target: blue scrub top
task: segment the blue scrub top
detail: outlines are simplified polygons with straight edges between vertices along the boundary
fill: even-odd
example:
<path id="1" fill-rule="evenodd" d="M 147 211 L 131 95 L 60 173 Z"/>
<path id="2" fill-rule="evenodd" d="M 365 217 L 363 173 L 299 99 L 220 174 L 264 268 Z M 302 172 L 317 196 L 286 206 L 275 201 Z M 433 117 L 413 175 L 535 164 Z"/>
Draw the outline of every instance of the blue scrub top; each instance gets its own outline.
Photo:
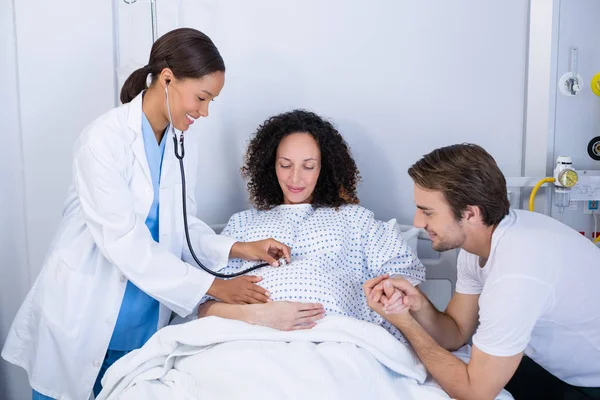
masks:
<path id="1" fill-rule="evenodd" d="M 159 302 L 151 297 L 141 290 L 130 281 L 128 281 L 125 293 L 115 328 L 109 344 L 109 349 L 113 350 L 128 351 L 142 347 L 145 343 L 157 330 L 159 307 Z M 158 144 L 153 130 L 146 116 L 142 113 L 142 132 L 145 150 L 150 171 L 154 193 L 154 198 L 149 213 L 145 222 L 154 240 L 159 242 L 159 192 L 160 178 L 165 144 L 166 132 L 163 136 L 160 144 Z"/>

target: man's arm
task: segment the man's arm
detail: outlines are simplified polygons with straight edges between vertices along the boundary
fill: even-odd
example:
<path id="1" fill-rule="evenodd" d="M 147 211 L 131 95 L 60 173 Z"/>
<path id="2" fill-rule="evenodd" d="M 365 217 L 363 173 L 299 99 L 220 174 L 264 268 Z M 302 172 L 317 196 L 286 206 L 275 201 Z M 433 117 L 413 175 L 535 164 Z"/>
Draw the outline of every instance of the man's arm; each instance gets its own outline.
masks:
<path id="1" fill-rule="evenodd" d="M 364 284 L 365 294 L 374 304 L 384 296 L 386 302 L 395 303 L 409 309 L 411 314 L 420 325 L 444 348 L 450 350 L 456 350 L 465 344 L 475 331 L 478 319 L 478 303 L 479 295 L 470 295 L 455 293 L 451 299 L 449 305 L 444 313 L 437 310 L 422 291 L 403 278 L 391 278 L 384 280 L 380 277 L 368 281 Z M 386 309 L 391 307 L 393 312 L 394 304 L 386 304 Z M 388 318 L 388 314 L 382 314 L 384 318 Z M 375 298 L 369 298 L 372 293 Z M 384 293 L 388 294 L 386 299 Z M 395 292 L 395 297 L 391 294 Z"/>
<path id="2" fill-rule="evenodd" d="M 378 296 L 384 301 L 398 296 L 393 291 L 396 285 L 383 285 L 384 294 L 378 293 L 368 297 L 369 306 L 399 328 L 411 344 L 430 373 L 451 396 L 463 399 L 484 399 L 496 396 L 514 373 L 521 359 L 535 325 L 548 306 L 554 303 L 554 292 L 550 286 L 541 280 L 526 276 L 514 275 L 494 282 L 487 288 L 485 302 L 480 311 L 480 324 L 473 339 L 474 344 L 470 364 L 465 364 L 447 351 L 441 348 L 410 313 L 412 296 L 405 297 L 399 306 L 396 302 L 391 306 L 373 302 L 373 298 Z M 449 308 L 449 314 L 462 312 L 457 306 L 453 310 Z M 385 307 L 393 307 L 386 314 Z"/>
<path id="3" fill-rule="evenodd" d="M 513 375 L 522 357 L 522 353 L 506 357 L 499 357 L 488 355 L 473 345 L 471 359 L 468 365 L 446 350 L 442 348 L 408 312 L 404 311 L 400 314 L 393 314 L 385 317 L 400 330 L 408 340 L 430 374 L 451 397 L 466 400 L 472 399 L 477 400 L 494 399 Z"/>
<path id="4" fill-rule="evenodd" d="M 445 312 L 438 311 L 424 294 L 418 289 L 423 297 L 425 306 L 419 311 L 410 311 L 417 322 L 444 348 L 451 351 L 456 350 L 464 345 L 474 333 L 477 325 L 478 317 L 478 303 L 479 295 L 470 295 L 455 293 L 452 297 L 447 307 Z"/>

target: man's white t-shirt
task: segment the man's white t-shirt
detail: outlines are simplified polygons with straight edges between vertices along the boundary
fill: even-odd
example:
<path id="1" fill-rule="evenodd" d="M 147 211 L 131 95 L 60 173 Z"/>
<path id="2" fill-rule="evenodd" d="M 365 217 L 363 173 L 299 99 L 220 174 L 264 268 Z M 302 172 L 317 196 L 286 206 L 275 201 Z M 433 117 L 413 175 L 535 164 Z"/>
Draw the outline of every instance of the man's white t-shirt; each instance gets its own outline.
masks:
<path id="1" fill-rule="evenodd" d="M 588 387 L 600 387 L 600 249 L 588 239 L 564 224 L 542 214 L 513 209 L 503 220 L 493 233 L 489 258 L 483 267 L 479 267 L 479 257 L 462 250 L 458 258 L 458 277 L 456 292 L 464 294 L 479 294 L 479 324 L 472 343 L 485 353 L 495 356 L 511 356 L 523 351 L 538 364 L 555 376 L 572 385 Z"/>

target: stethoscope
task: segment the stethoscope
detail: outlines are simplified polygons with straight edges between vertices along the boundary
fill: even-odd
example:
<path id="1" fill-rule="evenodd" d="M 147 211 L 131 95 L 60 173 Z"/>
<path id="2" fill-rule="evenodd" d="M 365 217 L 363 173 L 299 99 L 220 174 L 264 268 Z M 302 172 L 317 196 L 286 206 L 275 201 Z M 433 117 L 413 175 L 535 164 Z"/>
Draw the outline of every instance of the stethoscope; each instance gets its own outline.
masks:
<path id="1" fill-rule="evenodd" d="M 181 174 L 182 190 L 182 203 L 184 227 L 185 236 L 189 250 L 194 260 L 203 270 L 212 275 L 219 278 L 232 278 L 243 275 L 260 268 L 271 265 L 268 263 L 262 263 L 237 273 L 231 274 L 222 274 L 211 270 L 203 265 L 201 261 L 196 256 L 192 246 L 189 233 L 187 217 L 186 194 L 185 172 L 184 171 L 183 159 L 185 154 L 184 141 L 184 136 L 183 131 L 180 132 L 179 141 L 177 139 L 177 135 L 173 126 L 169 100 L 168 87 L 169 83 L 167 82 L 165 89 L 167 109 L 169 120 L 169 126 L 173 136 L 174 150 L 175 155 L 179 161 Z M 279 260 L 280 265 L 285 265 L 285 259 L 283 258 Z"/>

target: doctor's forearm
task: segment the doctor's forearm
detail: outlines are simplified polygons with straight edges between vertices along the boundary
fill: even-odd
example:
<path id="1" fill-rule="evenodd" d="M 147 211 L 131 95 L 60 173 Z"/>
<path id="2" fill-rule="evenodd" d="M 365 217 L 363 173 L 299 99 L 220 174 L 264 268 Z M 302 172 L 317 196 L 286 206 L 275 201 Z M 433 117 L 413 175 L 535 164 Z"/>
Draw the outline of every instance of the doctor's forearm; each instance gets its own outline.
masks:
<path id="1" fill-rule="evenodd" d="M 230 258 L 244 259 L 245 254 L 243 250 L 243 247 L 244 243 L 242 242 L 234 242 L 230 248 L 229 257 Z"/>

